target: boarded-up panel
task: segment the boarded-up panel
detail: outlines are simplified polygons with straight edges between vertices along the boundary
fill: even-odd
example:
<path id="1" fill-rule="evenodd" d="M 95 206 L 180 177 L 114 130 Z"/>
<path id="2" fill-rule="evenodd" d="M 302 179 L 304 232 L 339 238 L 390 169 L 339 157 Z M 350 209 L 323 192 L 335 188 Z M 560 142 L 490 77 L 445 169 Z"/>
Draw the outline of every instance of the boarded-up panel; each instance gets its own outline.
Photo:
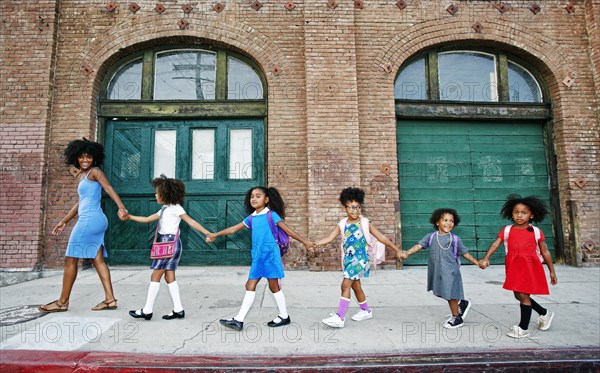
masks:
<path id="1" fill-rule="evenodd" d="M 508 194 L 538 195 L 549 204 L 549 182 L 541 124 L 481 122 L 399 121 L 397 127 L 398 155 L 402 234 L 402 248 L 407 250 L 435 228 L 428 221 L 433 209 L 444 207 L 455 208 L 461 217 L 461 223 L 454 230 L 476 258 L 481 258 L 503 226 L 512 223 L 499 217 L 500 210 Z M 547 237 L 546 241 L 551 252 L 555 252 L 552 225 L 549 214 L 547 218 L 540 226 Z M 426 249 L 408 258 L 406 264 L 426 264 L 428 256 Z M 502 263 L 504 259 L 503 249 L 499 249 L 492 259 L 492 263 Z"/>

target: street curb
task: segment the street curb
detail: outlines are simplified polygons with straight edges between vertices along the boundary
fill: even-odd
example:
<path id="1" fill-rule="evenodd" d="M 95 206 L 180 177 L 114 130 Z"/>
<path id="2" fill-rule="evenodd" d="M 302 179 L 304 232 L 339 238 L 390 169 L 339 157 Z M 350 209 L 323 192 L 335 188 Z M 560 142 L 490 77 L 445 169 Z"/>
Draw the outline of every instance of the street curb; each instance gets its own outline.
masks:
<path id="1" fill-rule="evenodd" d="M 557 370 L 573 372 L 597 372 L 600 368 L 600 347 L 594 348 L 507 350 L 499 350 L 462 353 L 452 352 L 412 354 L 374 354 L 362 356 L 327 355 L 301 356 L 207 356 L 139 354 L 130 353 L 41 351 L 23 350 L 3 350 L 1 354 L 0 370 L 4 372 L 20 371 L 51 372 L 71 372 L 75 371 L 96 372 L 116 371 L 121 372 L 177 372 L 194 370 L 211 371 L 221 370 L 234 371 L 308 371 L 331 372 L 350 371 L 354 372 L 393 371 L 400 369 L 411 372 L 430 371 L 456 372 L 475 371 L 512 371 L 545 372 L 549 370 Z"/>

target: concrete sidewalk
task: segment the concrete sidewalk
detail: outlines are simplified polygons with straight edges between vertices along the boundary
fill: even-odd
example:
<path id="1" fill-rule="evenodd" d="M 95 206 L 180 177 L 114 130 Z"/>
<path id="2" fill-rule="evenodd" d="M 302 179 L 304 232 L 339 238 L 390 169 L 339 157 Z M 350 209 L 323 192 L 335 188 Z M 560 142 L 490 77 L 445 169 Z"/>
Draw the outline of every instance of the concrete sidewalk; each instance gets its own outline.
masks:
<path id="1" fill-rule="evenodd" d="M 65 360 L 74 353 L 114 354 L 127 360 L 128 354 L 148 354 L 178 357 L 217 356 L 231 361 L 246 356 L 279 358 L 301 356 L 314 362 L 326 356 L 358 357 L 373 356 L 394 357 L 424 355 L 435 361 L 435 356 L 452 356 L 469 354 L 492 356 L 498 351 L 525 356 L 545 351 L 566 352 L 565 356 L 577 356 L 596 367 L 600 367 L 600 268 L 578 268 L 556 265 L 558 285 L 550 288 L 551 295 L 534 298 L 541 304 L 557 314 L 549 331 L 538 331 L 535 325 L 537 314 L 532 314 L 531 338 L 516 340 L 506 336 L 507 328 L 519 321 L 519 307 L 511 292 L 502 289 L 504 266 L 493 266 L 485 270 L 472 266 L 462 266 L 465 294 L 474 303 L 462 329 L 447 330 L 441 326 L 450 313 L 446 302 L 426 291 L 426 267 L 406 267 L 402 270 L 379 270 L 363 281 L 363 286 L 374 315 L 373 319 L 360 322 L 347 319 L 345 329 L 331 329 L 320 321 L 336 310 L 340 294 L 341 272 L 287 271 L 283 287 L 292 324 L 281 328 L 270 328 L 265 324 L 277 315 L 277 307 L 264 279 L 260 282 L 253 307 L 246 318 L 243 332 L 236 332 L 222 327 L 217 320 L 235 315 L 241 303 L 248 272 L 248 267 L 180 267 L 176 273 L 186 314 L 184 320 L 163 320 L 161 316 L 171 311 L 172 305 L 166 284 L 162 282 L 152 321 L 133 319 L 128 314 L 129 310 L 141 308 L 144 304 L 151 270 L 141 267 L 112 267 L 111 272 L 118 305 L 117 310 L 93 312 L 90 308 L 103 299 L 103 292 L 94 268 L 80 272 L 73 291 L 68 312 L 47 314 L 41 317 L 32 307 L 58 298 L 61 286 L 62 271 L 46 272 L 43 278 L 0 288 L 1 365 L 10 366 L 14 358 L 21 363 L 34 355 Z M 357 305 L 354 299 L 347 316 L 356 312 Z M 20 318 L 30 317 L 29 321 L 5 325 Z"/>

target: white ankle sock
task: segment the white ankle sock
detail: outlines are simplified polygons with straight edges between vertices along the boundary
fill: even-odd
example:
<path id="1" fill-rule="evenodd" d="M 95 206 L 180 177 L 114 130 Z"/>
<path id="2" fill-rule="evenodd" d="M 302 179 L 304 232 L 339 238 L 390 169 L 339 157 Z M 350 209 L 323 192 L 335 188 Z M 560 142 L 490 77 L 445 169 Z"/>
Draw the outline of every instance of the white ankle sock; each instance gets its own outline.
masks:
<path id="1" fill-rule="evenodd" d="M 183 307 L 181 301 L 179 287 L 176 280 L 173 282 L 168 284 L 168 288 L 173 302 L 173 311 L 178 312 L 179 312 L 183 311 Z"/>
<path id="2" fill-rule="evenodd" d="M 242 305 L 238 313 L 234 318 L 235 320 L 243 322 L 245 317 L 249 311 L 254 301 L 255 297 L 255 291 L 246 291 L 242 304 Z"/>
<path id="3" fill-rule="evenodd" d="M 279 310 L 279 317 L 285 319 L 289 316 L 287 312 L 287 310 L 285 298 L 284 294 L 282 290 L 278 292 L 273 294 L 274 297 Z"/>

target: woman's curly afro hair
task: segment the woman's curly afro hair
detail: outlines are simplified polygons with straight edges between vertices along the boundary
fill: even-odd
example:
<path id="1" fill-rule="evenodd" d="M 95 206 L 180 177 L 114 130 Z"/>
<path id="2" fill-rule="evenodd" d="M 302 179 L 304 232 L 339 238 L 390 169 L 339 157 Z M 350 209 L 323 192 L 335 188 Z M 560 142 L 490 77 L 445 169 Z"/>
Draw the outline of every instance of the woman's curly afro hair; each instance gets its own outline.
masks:
<path id="1" fill-rule="evenodd" d="M 512 220 L 512 215 L 515 205 L 520 204 L 526 205 L 531 211 L 533 215 L 530 221 L 536 222 L 540 222 L 544 219 L 548 212 L 545 202 L 536 196 L 532 196 L 522 197 L 517 194 L 512 194 L 507 196 L 507 199 L 503 206 L 501 210 L 501 216 L 508 220 Z"/>
<path id="2" fill-rule="evenodd" d="M 78 157 L 84 154 L 90 155 L 93 159 L 92 167 L 100 167 L 103 163 L 105 157 L 103 145 L 89 140 L 84 137 L 80 140 L 74 140 L 68 143 L 68 144 L 64 151 L 64 160 L 67 165 L 72 165 L 79 169 Z"/>
<path id="3" fill-rule="evenodd" d="M 182 205 L 184 201 L 185 195 L 185 184 L 181 180 L 170 178 L 161 173 L 160 177 L 156 178 L 151 181 L 151 184 L 155 189 L 164 203 L 164 204 L 168 205 L 172 205 L 177 204 Z"/>

